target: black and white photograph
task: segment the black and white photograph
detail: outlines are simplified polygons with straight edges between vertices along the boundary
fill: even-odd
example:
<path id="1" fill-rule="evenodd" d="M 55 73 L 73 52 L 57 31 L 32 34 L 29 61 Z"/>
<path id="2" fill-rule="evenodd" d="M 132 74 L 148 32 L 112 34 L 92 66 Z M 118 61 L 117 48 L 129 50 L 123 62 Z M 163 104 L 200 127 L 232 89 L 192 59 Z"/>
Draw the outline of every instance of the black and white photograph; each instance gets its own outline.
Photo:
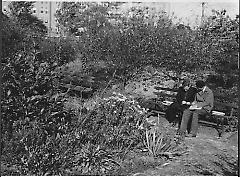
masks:
<path id="1" fill-rule="evenodd" d="M 238 0 L 113 0 L 18 1 L 2 1 L 1 22 L 2 26 L 1 73 L 1 176 L 238 176 L 239 172 L 238 150 L 239 106 L 239 4 Z"/>

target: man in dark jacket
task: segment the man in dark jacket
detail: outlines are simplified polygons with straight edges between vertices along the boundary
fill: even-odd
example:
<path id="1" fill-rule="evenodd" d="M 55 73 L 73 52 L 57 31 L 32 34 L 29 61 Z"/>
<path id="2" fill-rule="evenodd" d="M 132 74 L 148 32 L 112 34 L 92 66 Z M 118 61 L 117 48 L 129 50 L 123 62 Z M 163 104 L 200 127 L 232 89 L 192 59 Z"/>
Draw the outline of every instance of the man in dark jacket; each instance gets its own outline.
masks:
<path id="1" fill-rule="evenodd" d="M 196 82 L 196 86 L 198 90 L 198 92 L 195 97 L 194 101 L 191 105 L 190 107 L 185 110 L 184 110 L 181 123 L 180 129 L 179 131 L 182 137 L 185 137 L 186 133 L 187 126 L 190 119 L 192 116 L 191 129 L 191 133 L 187 136 L 190 137 L 196 137 L 198 128 L 198 119 L 200 115 L 205 115 L 208 113 L 210 113 L 213 107 L 214 98 L 213 93 L 211 89 L 207 87 L 204 81 L 203 81 L 200 80 Z"/>
<path id="2" fill-rule="evenodd" d="M 190 80 L 186 79 L 183 82 L 181 87 L 179 87 L 174 103 L 171 104 L 166 111 L 166 119 L 171 123 L 174 125 L 178 123 L 180 127 L 181 120 L 181 116 L 183 111 L 188 108 L 193 101 L 198 90 L 190 85 Z M 180 117 L 177 117 L 177 115 L 180 115 Z"/>

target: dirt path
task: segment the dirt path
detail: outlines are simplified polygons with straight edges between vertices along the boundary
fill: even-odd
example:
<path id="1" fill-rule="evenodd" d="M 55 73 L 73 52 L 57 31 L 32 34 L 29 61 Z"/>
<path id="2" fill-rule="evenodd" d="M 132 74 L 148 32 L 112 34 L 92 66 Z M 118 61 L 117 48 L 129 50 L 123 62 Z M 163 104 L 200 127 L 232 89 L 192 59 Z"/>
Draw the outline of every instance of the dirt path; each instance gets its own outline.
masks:
<path id="1" fill-rule="evenodd" d="M 186 138 L 184 142 L 188 148 L 187 152 L 181 156 L 174 158 L 163 164 L 152 169 L 148 169 L 140 175 L 155 176 L 174 176 L 178 175 L 182 176 L 203 175 L 223 175 L 232 176 L 237 175 L 238 167 L 238 152 L 237 141 L 235 144 L 229 143 L 229 139 L 225 137 L 221 138 L 214 136 L 214 130 L 207 127 L 200 127 L 200 132 L 196 138 Z"/>

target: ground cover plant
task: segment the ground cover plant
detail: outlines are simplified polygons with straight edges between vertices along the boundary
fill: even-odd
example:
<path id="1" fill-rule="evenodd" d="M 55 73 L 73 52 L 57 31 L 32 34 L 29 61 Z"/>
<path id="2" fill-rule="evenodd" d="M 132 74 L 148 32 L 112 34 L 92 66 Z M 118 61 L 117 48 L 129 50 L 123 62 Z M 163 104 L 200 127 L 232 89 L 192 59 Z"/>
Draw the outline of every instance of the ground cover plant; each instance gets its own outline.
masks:
<path id="1" fill-rule="evenodd" d="M 147 121 L 147 110 L 140 105 L 136 98 L 123 92 L 111 92 L 106 94 L 114 84 L 122 84 L 124 88 L 134 77 L 139 78 L 144 67 L 150 64 L 165 67 L 169 76 L 171 71 L 180 72 L 175 66 L 182 65 L 184 71 L 195 72 L 194 66 L 198 66 L 200 70 L 207 69 L 214 69 L 215 64 L 228 58 L 227 65 L 229 70 L 219 67 L 215 72 L 224 72 L 227 77 L 232 77 L 231 72 L 236 72 L 235 49 L 238 48 L 236 37 L 238 37 L 238 18 L 231 20 L 222 14 L 216 13 L 216 17 L 205 26 L 203 30 L 190 30 L 186 27 L 181 29 L 165 16 L 160 16 L 157 26 L 144 23 L 144 9 L 132 9 L 133 17 L 129 17 L 129 12 L 117 18 L 121 22 L 116 26 L 109 22 L 107 13 L 108 8 L 92 3 L 84 4 L 90 8 L 82 13 L 76 10 L 79 3 L 63 3 L 57 17 L 64 30 L 66 37 L 52 38 L 46 37 L 46 29 L 42 22 L 32 16 L 31 12 L 32 2 L 13 2 L 11 6 L 10 16 L 3 15 L 3 48 L 2 70 L 1 129 L 1 165 L 3 175 L 99 175 L 132 174 L 131 170 L 136 169 L 134 165 L 144 166 L 145 161 L 133 160 L 134 154 L 146 158 L 151 157 L 148 166 L 156 166 L 175 155 L 181 155 L 181 149 L 173 139 L 174 132 L 168 132 L 164 129 L 152 129 L 153 125 Z M 93 93 L 84 98 L 78 93 L 70 95 L 59 87 L 63 83 L 71 83 L 80 86 L 93 88 Z M 220 24 L 221 18 L 225 25 L 221 30 L 213 22 L 215 18 Z M 225 31 L 229 39 L 222 39 L 219 30 Z M 68 10 L 77 15 L 70 21 Z M 217 47 L 211 46 L 213 37 L 220 43 L 214 43 Z M 73 22 L 74 26 L 64 26 L 66 21 Z M 231 95 L 235 96 L 235 87 L 230 89 Z M 75 31 L 82 27 L 85 31 L 84 33 Z M 236 124 L 233 120 L 233 131 L 236 129 Z M 92 21 L 88 21 L 89 18 L 78 18 L 91 16 Z M 213 52 L 207 57 L 202 57 L 209 52 Z M 21 10 L 21 6 L 27 7 L 25 11 Z M 126 167 L 129 163 L 134 167 Z M 224 50 L 219 50 L 220 45 Z M 90 101 L 92 106 L 87 106 Z M 74 23 L 78 20 L 82 23 Z M 231 31 L 236 35 L 230 35 Z M 205 46 L 204 50 L 198 50 Z M 162 128 L 161 124 L 156 126 Z M 211 41 L 208 35 L 212 36 Z M 75 107 L 70 105 L 75 103 Z"/>

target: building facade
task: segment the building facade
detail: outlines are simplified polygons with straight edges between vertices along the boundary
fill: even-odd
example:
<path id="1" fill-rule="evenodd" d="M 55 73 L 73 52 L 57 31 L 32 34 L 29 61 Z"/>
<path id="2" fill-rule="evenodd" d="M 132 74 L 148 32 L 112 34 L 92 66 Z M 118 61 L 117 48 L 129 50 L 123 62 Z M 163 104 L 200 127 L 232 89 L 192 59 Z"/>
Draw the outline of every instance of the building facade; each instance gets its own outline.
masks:
<path id="1" fill-rule="evenodd" d="M 42 20 L 45 25 L 47 26 L 48 30 L 49 36 L 54 36 L 58 35 L 59 32 L 56 18 L 55 17 L 56 10 L 60 7 L 61 3 L 60 2 L 50 1 L 36 1 L 33 10 L 33 15 L 37 16 L 38 18 Z"/>

